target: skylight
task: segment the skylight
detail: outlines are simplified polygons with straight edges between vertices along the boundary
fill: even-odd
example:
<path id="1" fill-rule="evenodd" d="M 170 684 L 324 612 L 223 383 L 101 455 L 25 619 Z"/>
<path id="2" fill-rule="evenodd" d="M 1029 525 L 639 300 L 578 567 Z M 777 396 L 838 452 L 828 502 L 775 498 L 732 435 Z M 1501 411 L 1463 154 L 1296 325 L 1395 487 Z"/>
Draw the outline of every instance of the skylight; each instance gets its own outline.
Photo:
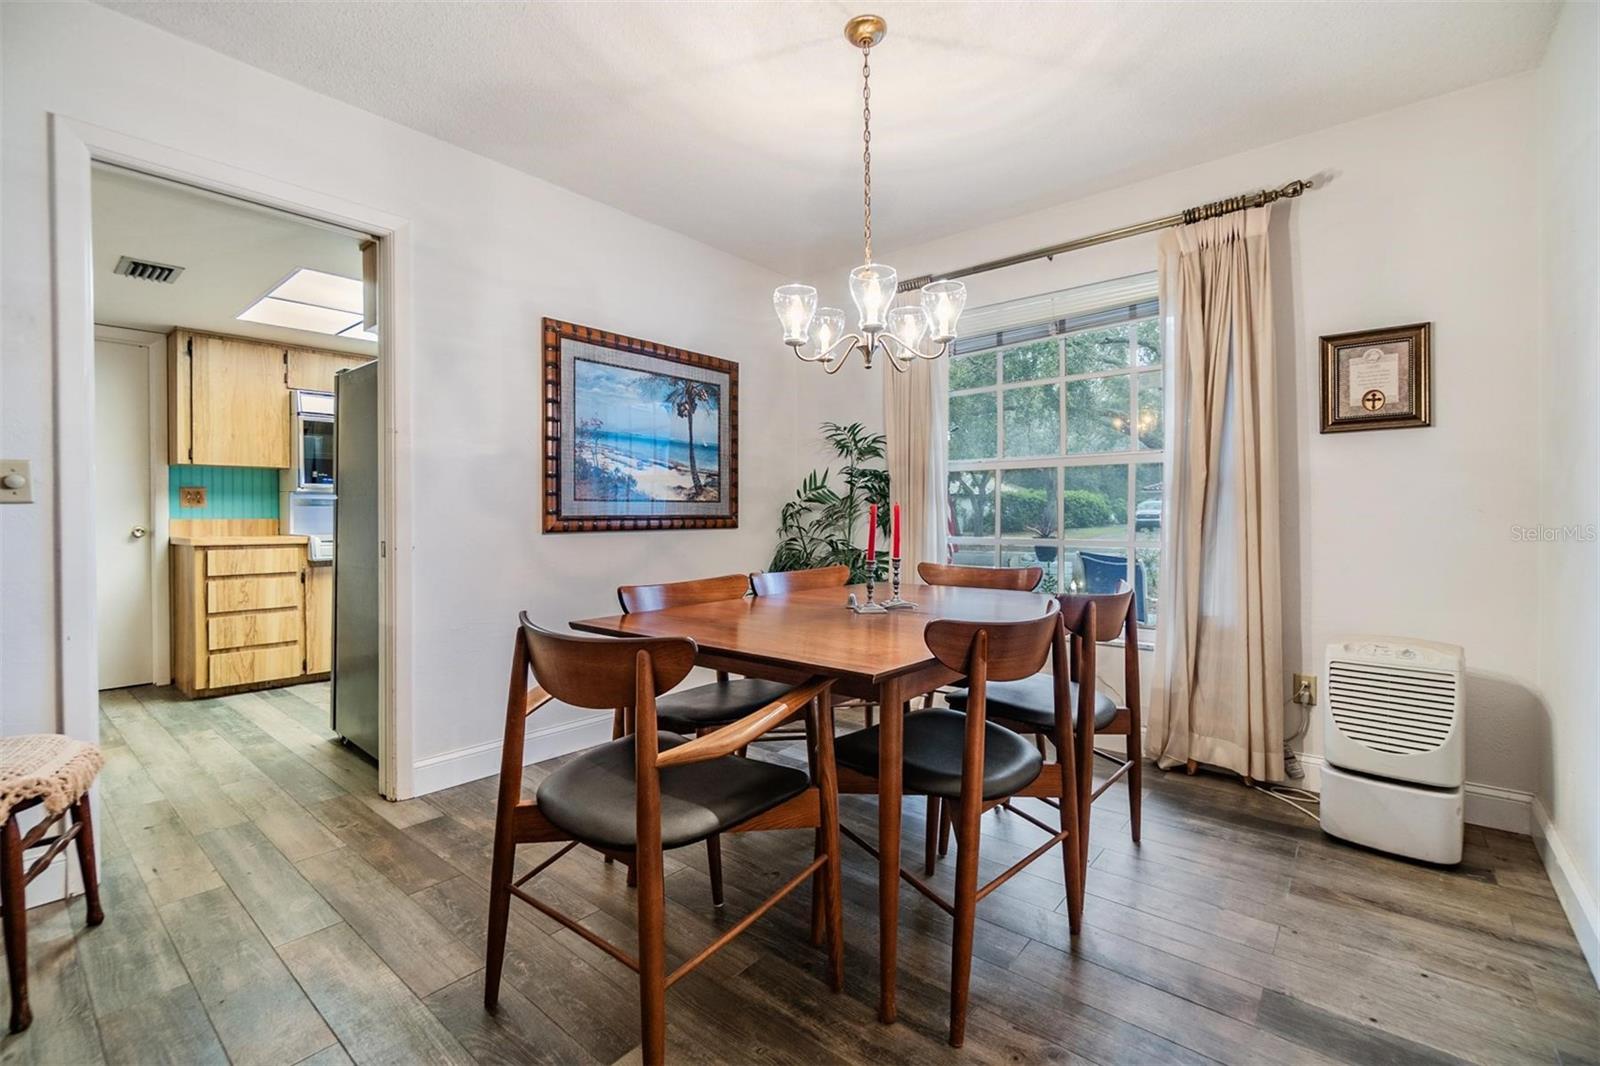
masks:
<path id="1" fill-rule="evenodd" d="M 363 329 L 363 281 L 301 267 L 238 315 L 238 320 L 366 341 L 377 341 L 376 333 Z"/>

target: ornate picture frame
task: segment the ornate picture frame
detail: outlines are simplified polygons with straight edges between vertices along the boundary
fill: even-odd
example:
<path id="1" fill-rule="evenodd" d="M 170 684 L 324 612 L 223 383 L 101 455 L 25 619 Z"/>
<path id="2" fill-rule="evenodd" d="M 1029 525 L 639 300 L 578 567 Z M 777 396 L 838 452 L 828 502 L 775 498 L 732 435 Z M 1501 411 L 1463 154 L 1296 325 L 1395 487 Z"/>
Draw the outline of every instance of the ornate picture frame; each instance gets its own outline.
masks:
<path id="1" fill-rule="evenodd" d="M 543 455 L 544 531 L 548 533 L 737 528 L 738 522 L 738 363 L 547 317 L 542 322 Z"/>
<path id="2" fill-rule="evenodd" d="M 1327 335 L 1320 337 L 1322 373 L 1321 402 L 1321 433 L 1365 430 L 1428 427 L 1431 423 L 1431 322 Z"/>

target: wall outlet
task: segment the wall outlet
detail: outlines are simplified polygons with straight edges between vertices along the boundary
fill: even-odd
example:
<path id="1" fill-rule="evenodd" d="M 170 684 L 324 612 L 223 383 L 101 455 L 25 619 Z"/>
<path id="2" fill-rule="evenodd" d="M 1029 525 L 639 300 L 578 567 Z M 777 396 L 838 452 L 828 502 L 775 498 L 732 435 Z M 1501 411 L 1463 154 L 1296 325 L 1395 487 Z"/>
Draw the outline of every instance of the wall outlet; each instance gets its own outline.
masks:
<path id="1" fill-rule="evenodd" d="M 184 508 L 201 508 L 206 505 L 207 491 L 204 486 L 180 486 L 179 491 L 180 506 Z"/>
<path id="2" fill-rule="evenodd" d="M 1297 674 L 1292 674 L 1292 688 L 1291 703 L 1312 706 L 1316 705 L 1317 679 L 1316 675 Z"/>
<path id="3" fill-rule="evenodd" d="M 0 459 L 0 503 L 33 503 L 33 486 L 30 461 L 26 460 Z"/>

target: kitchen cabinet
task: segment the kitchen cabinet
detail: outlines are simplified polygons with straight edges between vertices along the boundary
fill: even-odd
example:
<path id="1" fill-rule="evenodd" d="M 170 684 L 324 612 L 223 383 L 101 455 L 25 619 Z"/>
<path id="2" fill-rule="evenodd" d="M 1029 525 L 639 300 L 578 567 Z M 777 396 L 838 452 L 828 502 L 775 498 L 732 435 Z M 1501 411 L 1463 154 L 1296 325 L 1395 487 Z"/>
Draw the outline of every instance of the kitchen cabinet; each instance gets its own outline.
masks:
<path id="1" fill-rule="evenodd" d="M 340 370 L 359 366 L 373 360 L 366 356 L 304 348 L 288 348 L 287 353 L 287 381 L 289 389 L 306 389 L 332 393 L 334 389 L 334 376 Z"/>
<path id="2" fill-rule="evenodd" d="M 169 337 L 168 359 L 169 425 L 169 461 L 176 464 L 286 468 L 290 465 L 291 433 L 285 347 L 257 341 L 176 330 Z"/>
<path id="3" fill-rule="evenodd" d="M 169 463 L 287 469 L 292 463 L 290 389 L 307 389 L 333 393 L 335 373 L 370 362 L 370 357 L 175 329 L 168 337 Z"/>
<path id="4" fill-rule="evenodd" d="M 174 537 L 171 542 L 174 684 L 191 699 L 229 690 L 301 683 L 328 672 L 331 661 L 331 567 L 309 565 L 303 536 L 232 537 Z"/>
<path id="5" fill-rule="evenodd" d="M 329 673 L 332 663 L 333 595 L 332 564 L 311 564 L 307 571 L 305 599 L 306 669 L 309 674 Z"/>

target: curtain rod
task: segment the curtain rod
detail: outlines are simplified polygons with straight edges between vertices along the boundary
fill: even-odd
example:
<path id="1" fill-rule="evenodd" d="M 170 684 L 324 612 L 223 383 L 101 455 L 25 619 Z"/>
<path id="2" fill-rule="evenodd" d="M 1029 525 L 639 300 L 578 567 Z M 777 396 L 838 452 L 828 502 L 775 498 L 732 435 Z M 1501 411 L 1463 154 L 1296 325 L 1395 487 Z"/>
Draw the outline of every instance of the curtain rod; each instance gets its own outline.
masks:
<path id="1" fill-rule="evenodd" d="M 953 271 L 919 276 L 901 281 L 896 288 L 898 292 L 916 291 L 937 278 L 943 280 L 956 279 L 1004 268 L 1039 259 L 1053 259 L 1056 255 L 1170 227 L 1218 217 L 1249 208 L 1267 205 L 1281 199 L 1298 197 L 1314 186 L 1311 179 L 1296 179 L 1277 188 L 1260 190 L 1189 208 L 1177 213 L 1152 220 L 1102 232 L 1042 248 L 1009 256 Z"/>

